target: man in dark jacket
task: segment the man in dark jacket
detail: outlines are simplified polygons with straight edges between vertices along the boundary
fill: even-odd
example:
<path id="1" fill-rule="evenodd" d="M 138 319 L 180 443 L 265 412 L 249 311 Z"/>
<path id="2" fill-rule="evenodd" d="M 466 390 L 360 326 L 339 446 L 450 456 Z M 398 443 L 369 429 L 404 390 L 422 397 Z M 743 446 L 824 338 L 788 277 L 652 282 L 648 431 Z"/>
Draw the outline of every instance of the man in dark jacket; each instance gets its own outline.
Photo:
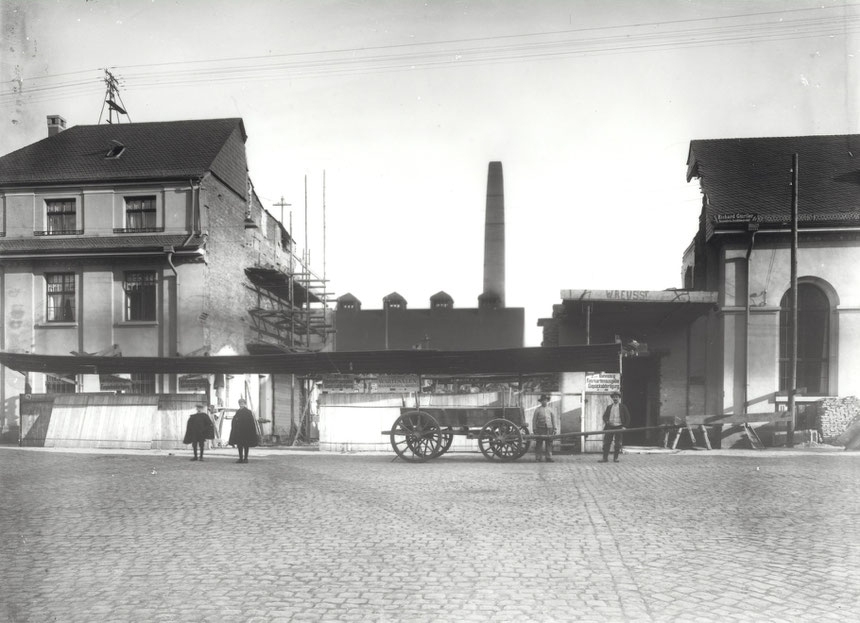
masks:
<path id="1" fill-rule="evenodd" d="M 206 406 L 202 403 L 198 403 L 196 406 L 197 411 L 190 416 L 187 422 L 185 435 L 183 443 L 188 444 L 192 444 L 194 453 L 193 461 L 203 461 L 204 449 L 206 439 L 214 439 L 214 426 L 206 410 Z M 198 447 L 199 449 L 199 460 L 198 457 Z"/>
<path id="2" fill-rule="evenodd" d="M 599 462 L 603 463 L 608 462 L 608 457 L 610 446 L 614 440 L 614 462 L 619 462 L 619 456 L 623 441 L 623 433 L 619 432 L 630 425 L 630 416 L 626 406 L 620 402 L 620 394 L 614 391 L 611 395 L 613 403 L 608 405 L 603 414 L 604 427 L 603 456 Z"/>
<path id="3" fill-rule="evenodd" d="M 256 423 L 253 414 L 246 406 L 247 402 L 243 399 L 238 399 L 239 409 L 235 412 L 232 422 L 231 430 L 228 442 L 229 445 L 234 445 L 238 448 L 239 456 L 238 463 L 248 463 L 248 448 L 258 446 L 259 440 L 257 432 Z"/>

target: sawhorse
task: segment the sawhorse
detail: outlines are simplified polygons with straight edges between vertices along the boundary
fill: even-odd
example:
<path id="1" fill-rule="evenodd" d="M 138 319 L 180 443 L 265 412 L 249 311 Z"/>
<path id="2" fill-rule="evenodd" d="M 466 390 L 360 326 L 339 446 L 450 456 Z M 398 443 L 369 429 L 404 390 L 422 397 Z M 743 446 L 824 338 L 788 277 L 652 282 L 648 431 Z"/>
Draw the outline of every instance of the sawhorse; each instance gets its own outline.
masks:
<path id="1" fill-rule="evenodd" d="M 675 437 L 671 447 L 673 450 L 677 448 L 678 442 L 682 435 L 685 429 L 688 433 L 693 447 L 696 448 L 696 441 L 694 432 L 692 426 L 688 424 L 684 424 L 671 428 L 667 429 L 664 441 L 664 447 L 669 447 L 669 439 L 674 430 Z M 703 436 L 707 450 L 712 450 L 707 428 L 704 424 L 700 424 L 698 427 Z"/>

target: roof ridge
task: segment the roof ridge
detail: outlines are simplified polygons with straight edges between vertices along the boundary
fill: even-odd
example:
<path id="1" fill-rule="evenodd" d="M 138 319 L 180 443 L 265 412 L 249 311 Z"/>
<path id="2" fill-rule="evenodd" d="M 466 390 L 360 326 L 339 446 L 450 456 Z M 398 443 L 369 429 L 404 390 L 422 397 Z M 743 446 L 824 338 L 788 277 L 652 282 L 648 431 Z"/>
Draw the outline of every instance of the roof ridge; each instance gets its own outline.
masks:
<path id="1" fill-rule="evenodd" d="M 860 134 L 815 134 L 811 135 L 797 135 L 775 136 L 729 137 L 709 138 L 701 139 L 691 139 L 691 143 L 698 142 L 712 142 L 735 141 L 750 141 L 773 140 L 800 139 L 833 138 L 856 138 L 860 139 Z"/>

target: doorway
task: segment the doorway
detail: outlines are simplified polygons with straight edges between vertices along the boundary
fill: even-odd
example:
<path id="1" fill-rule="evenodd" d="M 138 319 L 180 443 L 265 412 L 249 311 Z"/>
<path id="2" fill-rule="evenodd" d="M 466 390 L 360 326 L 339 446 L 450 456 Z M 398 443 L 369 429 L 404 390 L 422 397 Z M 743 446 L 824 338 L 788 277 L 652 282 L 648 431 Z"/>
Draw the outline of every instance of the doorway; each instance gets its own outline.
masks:
<path id="1" fill-rule="evenodd" d="M 627 357 L 622 360 L 622 400 L 631 415 L 630 428 L 657 426 L 659 418 L 659 359 L 655 357 Z M 651 431 L 636 431 L 624 434 L 624 444 L 629 445 L 653 445 L 660 439 L 659 430 Z"/>

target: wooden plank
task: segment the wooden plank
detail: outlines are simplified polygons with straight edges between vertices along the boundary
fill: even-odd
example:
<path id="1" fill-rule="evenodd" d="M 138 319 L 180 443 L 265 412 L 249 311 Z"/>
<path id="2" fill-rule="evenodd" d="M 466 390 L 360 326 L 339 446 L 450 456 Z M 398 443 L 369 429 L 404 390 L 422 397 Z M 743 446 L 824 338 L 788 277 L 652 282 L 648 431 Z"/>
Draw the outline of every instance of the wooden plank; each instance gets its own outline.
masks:
<path id="1" fill-rule="evenodd" d="M 518 424 L 523 422 L 522 410 L 517 407 L 483 407 L 447 408 L 422 407 L 420 410 L 433 416 L 442 427 L 481 427 L 493 419 L 507 419 Z M 406 413 L 416 410 L 406 407 L 401 409 L 402 413 Z"/>
<path id="2" fill-rule="evenodd" d="M 790 421 L 791 418 L 789 412 L 774 412 L 772 413 L 758 413 L 727 415 L 687 415 L 685 419 L 687 425 L 737 425 L 749 422 L 779 422 Z"/>

